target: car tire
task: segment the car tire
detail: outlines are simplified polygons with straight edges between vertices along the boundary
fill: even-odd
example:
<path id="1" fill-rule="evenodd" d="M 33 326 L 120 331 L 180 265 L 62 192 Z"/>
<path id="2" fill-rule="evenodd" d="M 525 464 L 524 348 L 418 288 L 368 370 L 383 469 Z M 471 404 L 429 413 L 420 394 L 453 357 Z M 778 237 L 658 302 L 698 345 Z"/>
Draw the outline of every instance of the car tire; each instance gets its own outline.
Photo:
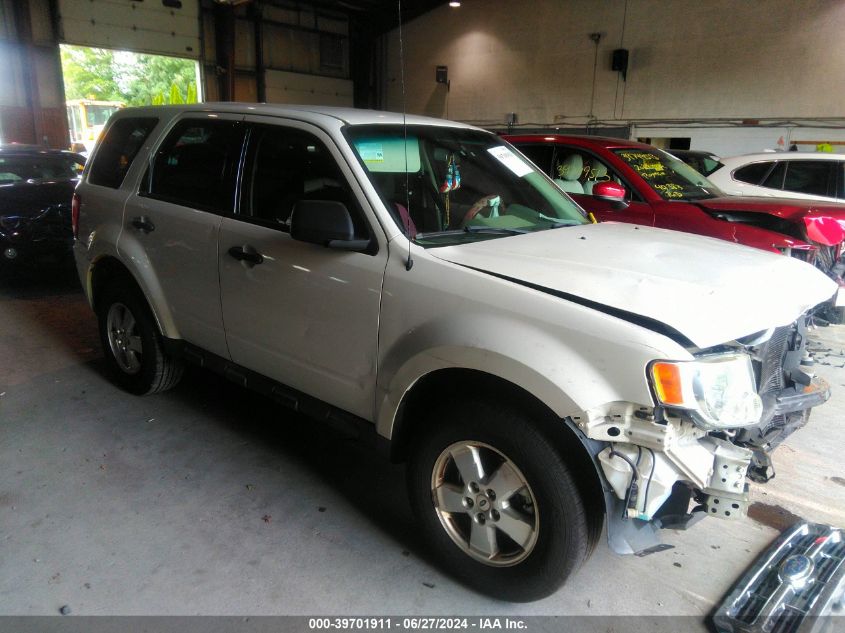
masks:
<path id="1" fill-rule="evenodd" d="M 590 549 L 589 528 L 585 508 L 573 477 L 557 449 L 530 419 L 496 403 L 479 400 L 465 400 L 445 404 L 431 413 L 424 431 L 415 438 L 416 448 L 408 467 L 409 497 L 425 540 L 443 567 L 460 581 L 493 598 L 523 603 L 550 595 L 583 563 Z"/>
<path id="2" fill-rule="evenodd" d="M 138 290 L 125 288 L 108 290 L 98 303 L 97 313 L 100 337 L 106 358 L 116 382 L 127 391 L 139 395 L 157 393 L 174 387 L 180 381 L 183 371 L 183 362 L 168 355 L 164 350 L 161 337 L 151 311 Z"/>

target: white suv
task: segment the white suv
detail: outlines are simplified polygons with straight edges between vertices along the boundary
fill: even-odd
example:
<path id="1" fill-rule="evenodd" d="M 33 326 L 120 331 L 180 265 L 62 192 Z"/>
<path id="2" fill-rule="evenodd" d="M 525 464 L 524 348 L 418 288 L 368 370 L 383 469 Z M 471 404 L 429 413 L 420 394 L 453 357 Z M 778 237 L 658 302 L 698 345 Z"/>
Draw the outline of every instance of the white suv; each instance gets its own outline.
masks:
<path id="1" fill-rule="evenodd" d="M 708 179 L 720 189 L 729 195 L 762 196 L 844 202 L 845 195 L 845 155 L 826 153 L 798 152 L 769 152 L 757 154 L 751 154 L 720 159 L 722 163 L 720 167 L 708 175 Z"/>
<path id="2" fill-rule="evenodd" d="M 771 450 L 806 421 L 810 408 L 830 396 L 827 386 L 804 371 L 804 314 L 837 290 L 828 277 L 800 261 L 716 240 L 627 224 L 596 224 L 543 173 L 499 137 L 458 123 L 372 111 L 234 104 L 124 109 L 112 117 L 74 198 L 75 255 L 82 284 L 97 315 L 105 352 L 119 384 L 139 395 L 174 386 L 184 361 L 196 362 L 311 415 L 375 431 L 394 460 L 409 460 L 408 490 L 421 527 L 442 565 L 465 582 L 501 599 L 529 600 L 548 595 L 582 564 L 607 524 L 610 546 L 620 554 L 657 552 L 659 528 L 684 528 L 705 514 L 732 520 L 746 513 L 746 476 L 762 482 L 772 475 Z"/>

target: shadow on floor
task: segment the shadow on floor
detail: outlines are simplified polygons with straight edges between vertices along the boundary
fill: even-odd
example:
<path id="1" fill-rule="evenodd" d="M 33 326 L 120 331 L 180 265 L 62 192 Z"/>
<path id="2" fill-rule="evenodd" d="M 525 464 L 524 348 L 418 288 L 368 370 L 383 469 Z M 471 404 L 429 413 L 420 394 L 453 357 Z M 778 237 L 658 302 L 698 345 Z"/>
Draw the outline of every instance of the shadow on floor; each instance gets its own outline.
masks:
<path id="1" fill-rule="evenodd" d="M 4 264 L 0 265 L 0 300 L 7 299 L 35 299 L 59 295 L 77 294 L 81 296 L 82 292 L 77 273 L 72 260 L 64 260 L 60 263 L 33 265 L 18 264 L 14 265 Z"/>
<path id="2" fill-rule="evenodd" d="M 203 423 L 220 427 L 227 432 L 234 433 L 250 444 L 268 448 L 286 462 L 294 462 L 341 494 L 374 524 L 397 541 L 397 545 L 425 558 L 423 546 L 417 534 L 406 491 L 404 465 L 393 464 L 367 440 L 353 439 L 321 422 L 292 411 L 261 395 L 234 384 L 222 377 L 202 369 L 189 367 L 181 383 L 167 396 L 179 400 L 182 404 L 203 412 Z"/>

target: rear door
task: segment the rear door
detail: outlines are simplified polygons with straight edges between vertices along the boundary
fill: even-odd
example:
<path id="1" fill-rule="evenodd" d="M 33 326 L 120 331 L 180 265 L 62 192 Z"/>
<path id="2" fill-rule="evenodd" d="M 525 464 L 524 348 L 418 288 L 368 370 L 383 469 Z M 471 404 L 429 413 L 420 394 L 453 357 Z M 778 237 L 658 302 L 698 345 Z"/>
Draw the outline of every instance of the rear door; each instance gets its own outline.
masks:
<path id="1" fill-rule="evenodd" d="M 300 122 L 248 117 L 251 126 L 239 208 L 235 214 L 223 219 L 220 235 L 219 268 L 223 317 L 232 361 L 366 419 L 372 419 L 377 366 L 379 309 L 383 276 L 387 258 L 386 243 L 379 246 L 376 221 L 350 171 L 330 137 L 318 128 Z M 301 200 L 331 200 L 344 203 L 353 216 L 357 240 L 370 238 L 371 248 L 366 252 L 341 251 L 292 239 L 288 230 L 292 208 Z"/>
<path id="2" fill-rule="evenodd" d="M 244 135 L 242 115 L 191 113 L 177 120 L 152 156 L 139 191 L 129 196 L 124 217 L 124 228 L 119 247 L 123 258 L 146 258 L 160 287 L 148 291 L 161 293 L 171 312 L 179 334 L 187 341 L 223 357 L 228 357 L 223 328 L 217 265 L 217 245 L 222 215 L 234 211 L 236 175 L 240 164 Z"/>

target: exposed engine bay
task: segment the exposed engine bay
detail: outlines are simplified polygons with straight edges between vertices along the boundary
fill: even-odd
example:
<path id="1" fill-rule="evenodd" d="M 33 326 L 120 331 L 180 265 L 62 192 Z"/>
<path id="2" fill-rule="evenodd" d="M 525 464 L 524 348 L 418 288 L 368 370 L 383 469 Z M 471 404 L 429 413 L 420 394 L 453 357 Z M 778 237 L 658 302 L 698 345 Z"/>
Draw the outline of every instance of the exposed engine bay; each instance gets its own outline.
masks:
<path id="1" fill-rule="evenodd" d="M 654 528 L 684 529 L 705 516 L 733 519 L 744 517 L 748 511 L 748 480 L 763 483 L 776 476 L 771 454 L 787 437 L 807 423 L 811 408 L 825 402 L 831 394 L 827 383 L 812 374 L 813 361 L 807 350 L 807 323 L 810 317 L 804 316 L 793 324 L 768 330 L 714 348 L 692 351 L 696 357 L 709 358 L 738 353 L 750 357 L 760 409 L 757 423 L 735 428 L 716 428 L 705 423 L 694 413 L 666 406 L 647 407 L 621 403 L 588 412 L 586 416 L 573 420 L 589 438 L 608 443 L 597 455 L 605 480 L 623 511 L 616 516 L 608 512 L 610 535 L 613 521 L 651 523 Z"/>

